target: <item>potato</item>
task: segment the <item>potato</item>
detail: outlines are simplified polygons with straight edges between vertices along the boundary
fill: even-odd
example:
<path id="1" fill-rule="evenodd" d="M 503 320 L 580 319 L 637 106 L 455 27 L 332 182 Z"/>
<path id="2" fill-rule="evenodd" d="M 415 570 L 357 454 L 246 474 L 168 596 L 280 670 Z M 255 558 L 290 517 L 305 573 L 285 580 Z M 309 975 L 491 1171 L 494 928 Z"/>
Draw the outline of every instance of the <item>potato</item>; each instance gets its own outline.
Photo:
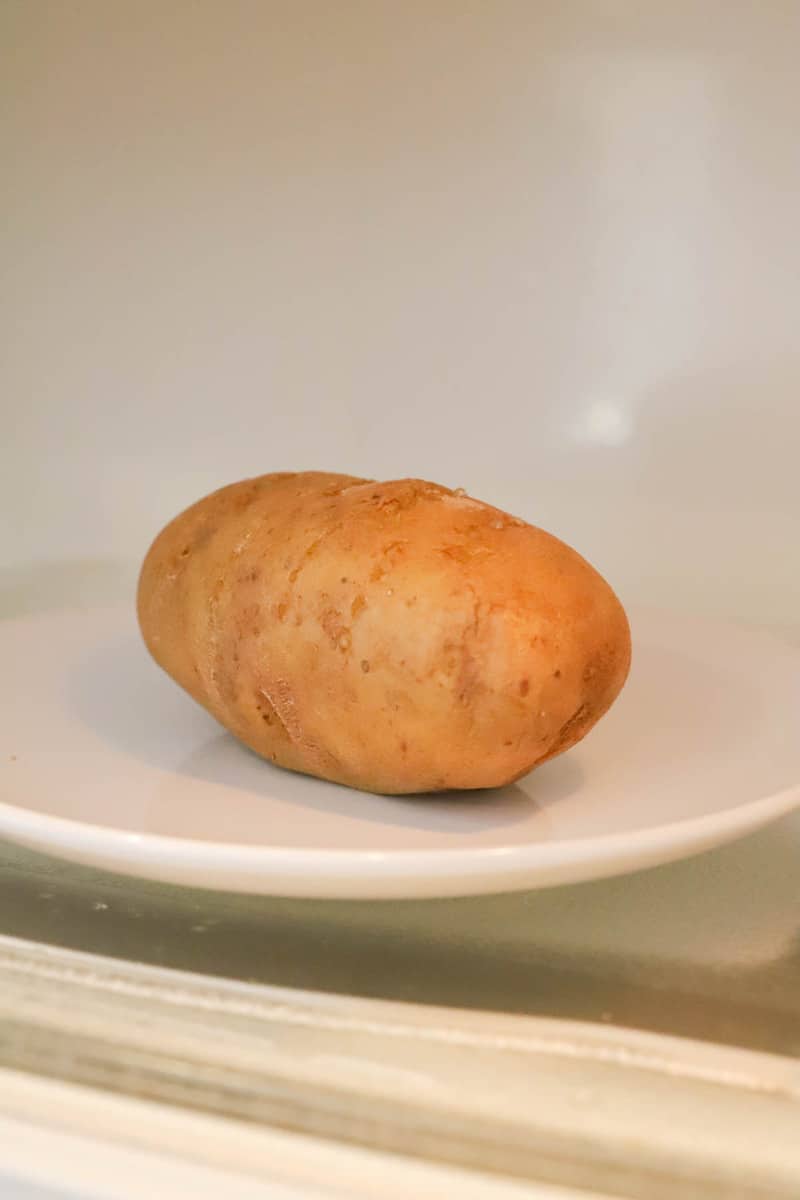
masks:
<path id="1" fill-rule="evenodd" d="M 156 661 L 243 743 L 278 765 L 381 794 L 495 787 L 506 784 L 579 741 L 609 707 L 625 682 L 630 660 L 630 634 L 624 610 L 610 587 L 584 559 L 553 536 L 457 491 L 416 479 L 377 483 L 343 475 L 310 472 L 266 475 L 224 487 L 177 516 L 156 538 L 142 566 L 138 595 L 139 620 L 146 644 Z"/>

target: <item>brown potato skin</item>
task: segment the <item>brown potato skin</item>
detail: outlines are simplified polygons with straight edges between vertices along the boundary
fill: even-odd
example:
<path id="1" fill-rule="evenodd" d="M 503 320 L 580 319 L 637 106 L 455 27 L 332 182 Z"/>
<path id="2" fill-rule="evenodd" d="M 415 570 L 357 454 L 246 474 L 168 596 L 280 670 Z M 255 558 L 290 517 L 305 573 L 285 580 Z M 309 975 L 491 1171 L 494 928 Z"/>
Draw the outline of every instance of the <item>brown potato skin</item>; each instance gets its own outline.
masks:
<path id="1" fill-rule="evenodd" d="M 578 742 L 607 710 L 625 682 L 631 660 L 627 615 L 610 587 L 588 563 L 560 540 L 499 510 L 435 484 L 413 479 L 376 483 L 334 473 L 269 474 L 220 489 L 181 513 L 157 536 L 144 561 L 138 588 L 138 614 L 144 640 L 157 663 L 245 744 L 278 765 L 374 792 L 395 794 L 501 786 Z"/>

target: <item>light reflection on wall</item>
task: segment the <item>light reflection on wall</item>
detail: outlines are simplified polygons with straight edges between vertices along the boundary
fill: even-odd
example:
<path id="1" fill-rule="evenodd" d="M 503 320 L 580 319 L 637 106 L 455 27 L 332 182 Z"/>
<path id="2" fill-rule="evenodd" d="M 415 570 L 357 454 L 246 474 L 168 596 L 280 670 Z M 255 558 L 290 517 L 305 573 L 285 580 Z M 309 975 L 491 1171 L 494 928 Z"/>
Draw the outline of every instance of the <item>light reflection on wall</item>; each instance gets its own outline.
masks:
<path id="1" fill-rule="evenodd" d="M 597 399 L 591 401 L 583 412 L 579 413 L 572 427 L 573 436 L 579 442 L 610 447 L 620 446 L 629 441 L 633 432 L 632 414 L 621 400 Z"/>

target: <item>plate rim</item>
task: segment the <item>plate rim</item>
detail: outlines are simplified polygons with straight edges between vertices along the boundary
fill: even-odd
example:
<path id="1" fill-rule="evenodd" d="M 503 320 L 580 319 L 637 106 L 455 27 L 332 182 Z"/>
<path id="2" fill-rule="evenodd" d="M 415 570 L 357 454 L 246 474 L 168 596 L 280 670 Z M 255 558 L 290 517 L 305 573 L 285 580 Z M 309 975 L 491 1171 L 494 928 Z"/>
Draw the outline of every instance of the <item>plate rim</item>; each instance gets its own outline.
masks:
<path id="1" fill-rule="evenodd" d="M 521 870 L 533 865 L 530 860 L 537 860 L 543 865 L 560 862 L 566 851 L 571 851 L 570 861 L 590 859 L 597 863 L 616 857 L 615 851 L 658 849 L 702 843 L 704 832 L 714 832 L 716 844 L 721 844 L 721 825 L 728 835 L 745 832 L 800 808 L 800 782 L 787 788 L 720 811 L 627 832 L 619 832 L 583 838 L 490 847 L 399 848 L 388 850 L 297 847 L 217 841 L 128 831 L 32 810 L 0 800 L 0 833 L 13 839 L 28 826 L 31 834 L 52 829 L 63 833 L 68 844 L 76 835 L 90 839 L 97 851 L 105 845 L 112 851 L 117 850 L 126 861 L 137 862 L 142 856 L 129 852 L 141 848 L 154 853 L 160 864 L 179 861 L 181 866 L 199 867 L 201 860 L 220 869 L 240 863 L 263 868 L 268 861 L 285 859 L 284 871 L 291 860 L 304 859 L 328 865 L 330 874 L 337 874 L 347 863 L 403 866 L 410 863 L 465 865 L 501 860 Z"/>

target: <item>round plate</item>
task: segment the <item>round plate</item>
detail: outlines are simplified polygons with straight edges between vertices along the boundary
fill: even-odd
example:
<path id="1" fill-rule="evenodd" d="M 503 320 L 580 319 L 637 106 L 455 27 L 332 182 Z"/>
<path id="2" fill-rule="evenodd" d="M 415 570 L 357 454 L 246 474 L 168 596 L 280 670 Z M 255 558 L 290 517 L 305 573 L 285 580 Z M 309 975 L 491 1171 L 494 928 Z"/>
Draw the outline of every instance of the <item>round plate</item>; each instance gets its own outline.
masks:
<path id="1" fill-rule="evenodd" d="M 374 796 L 281 770 L 244 749 L 149 661 L 128 609 L 52 613 L 0 623 L 0 660 L 3 664 L 0 835 L 44 852 L 111 870 L 187 885 L 276 895 L 316 897 L 420 897 L 527 889 L 621 873 L 682 857 L 745 834 L 800 804 L 800 652 L 769 637 L 732 627 L 652 614 L 634 614 L 634 666 L 627 687 L 613 709 L 582 744 L 513 785 L 492 791 L 398 798 Z"/>

